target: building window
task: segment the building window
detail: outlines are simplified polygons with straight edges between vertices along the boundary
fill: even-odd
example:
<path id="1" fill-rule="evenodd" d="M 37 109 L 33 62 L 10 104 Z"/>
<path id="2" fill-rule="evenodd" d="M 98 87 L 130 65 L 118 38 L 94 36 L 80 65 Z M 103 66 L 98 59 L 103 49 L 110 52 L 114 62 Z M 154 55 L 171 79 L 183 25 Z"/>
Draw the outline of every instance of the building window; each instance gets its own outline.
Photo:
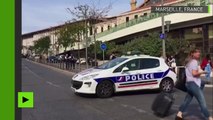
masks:
<path id="1" fill-rule="evenodd" d="M 138 15 L 135 15 L 134 18 L 137 19 L 138 17 Z"/>
<path id="2" fill-rule="evenodd" d="M 101 27 L 101 32 L 103 32 L 103 27 Z"/>
<path id="3" fill-rule="evenodd" d="M 143 16 L 147 16 L 147 13 L 144 13 Z"/>
<path id="4" fill-rule="evenodd" d="M 129 17 L 126 17 L 126 22 L 130 21 L 129 20 Z"/>
<path id="5" fill-rule="evenodd" d="M 117 24 L 115 22 L 115 27 L 117 27 Z"/>
<path id="6" fill-rule="evenodd" d="M 108 31 L 110 29 L 110 25 L 108 25 Z"/>
<path id="7" fill-rule="evenodd" d="M 193 28 L 188 28 L 184 30 L 184 36 L 185 40 L 186 40 L 190 41 L 191 45 L 192 46 L 193 46 L 200 49 L 201 50 L 203 50 L 204 45 L 203 42 L 203 31 L 202 27 L 195 27 Z"/>
<path id="8" fill-rule="evenodd" d="M 91 36 L 93 34 L 93 30 L 91 26 L 89 31 L 90 33 Z"/>

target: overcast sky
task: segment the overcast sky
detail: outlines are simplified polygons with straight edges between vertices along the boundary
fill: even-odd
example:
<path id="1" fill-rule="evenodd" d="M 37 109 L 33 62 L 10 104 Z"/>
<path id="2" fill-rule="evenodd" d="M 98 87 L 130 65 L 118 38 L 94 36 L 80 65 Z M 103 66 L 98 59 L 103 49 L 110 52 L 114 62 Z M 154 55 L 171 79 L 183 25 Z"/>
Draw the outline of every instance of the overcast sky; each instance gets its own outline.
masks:
<path id="1" fill-rule="evenodd" d="M 64 23 L 65 21 L 73 19 L 72 18 L 72 16 L 66 11 L 66 7 L 72 9 L 79 4 L 95 4 L 100 7 L 98 8 L 103 8 L 110 4 L 111 3 L 112 4 L 112 8 L 108 14 L 108 16 L 112 16 L 117 15 L 123 12 L 130 10 L 130 0 L 22 0 L 22 34 L 27 33 L 39 30 L 53 26 L 59 25 Z M 139 5 L 144 1 L 142 0 L 136 0 L 138 1 L 137 5 Z"/>

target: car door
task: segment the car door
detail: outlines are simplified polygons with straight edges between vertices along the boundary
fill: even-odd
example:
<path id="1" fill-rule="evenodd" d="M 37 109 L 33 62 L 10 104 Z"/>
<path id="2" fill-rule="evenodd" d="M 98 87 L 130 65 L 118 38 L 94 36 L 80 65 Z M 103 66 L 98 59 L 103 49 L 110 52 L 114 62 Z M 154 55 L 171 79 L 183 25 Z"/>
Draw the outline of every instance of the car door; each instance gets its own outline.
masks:
<path id="1" fill-rule="evenodd" d="M 159 80 L 164 72 L 160 66 L 160 61 L 158 59 L 152 58 L 141 58 L 140 61 L 140 70 L 138 71 L 140 75 L 141 74 L 143 77 L 143 81 L 144 85 L 141 87 L 146 88 L 151 88 L 159 83 Z"/>
<path id="2" fill-rule="evenodd" d="M 123 64 L 114 70 L 113 74 L 116 76 L 116 84 L 115 84 L 117 89 L 115 90 L 119 91 L 132 90 L 134 90 L 136 86 L 137 87 L 134 83 L 135 82 L 138 80 L 137 75 L 138 71 L 140 68 L 140 59 L 135 59 L 131 60 Z M 125 66 L 126 67 L 130 70 L 123 72 L 122 71 L 122 70 Z"/>

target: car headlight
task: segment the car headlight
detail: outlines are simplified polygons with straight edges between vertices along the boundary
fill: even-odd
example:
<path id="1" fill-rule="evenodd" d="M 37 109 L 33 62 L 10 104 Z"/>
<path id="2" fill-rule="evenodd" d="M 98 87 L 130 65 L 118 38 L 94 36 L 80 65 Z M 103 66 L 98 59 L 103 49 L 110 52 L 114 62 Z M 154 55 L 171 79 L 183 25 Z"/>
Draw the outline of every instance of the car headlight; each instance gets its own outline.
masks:
<path id="1" fill-rule="evenodd" d="M 81 81 L 91 79 L 99 75 L 100 74 L 96 74 L 92 75 L 89 75 L 81 78 L 80 80 L 83 80 Z"/>

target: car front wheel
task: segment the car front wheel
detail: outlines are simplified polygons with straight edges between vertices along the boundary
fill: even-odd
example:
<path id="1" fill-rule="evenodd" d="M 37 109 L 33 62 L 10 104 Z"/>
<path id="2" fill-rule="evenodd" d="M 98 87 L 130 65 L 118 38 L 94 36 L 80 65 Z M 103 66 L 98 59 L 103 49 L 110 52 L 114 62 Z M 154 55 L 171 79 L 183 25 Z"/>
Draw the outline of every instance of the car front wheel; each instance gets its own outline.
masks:
<path id="1" fill-rule="evenodd" d="M 112 96 L 112 95 L 114 92 L 114 90 L 113 83 L 107 80 L 103 80 L 105 81 L 100 82 L 97 87 L 96 89 L 96 93 L 98 97 L 102 98 L 106 98 Z"/>

